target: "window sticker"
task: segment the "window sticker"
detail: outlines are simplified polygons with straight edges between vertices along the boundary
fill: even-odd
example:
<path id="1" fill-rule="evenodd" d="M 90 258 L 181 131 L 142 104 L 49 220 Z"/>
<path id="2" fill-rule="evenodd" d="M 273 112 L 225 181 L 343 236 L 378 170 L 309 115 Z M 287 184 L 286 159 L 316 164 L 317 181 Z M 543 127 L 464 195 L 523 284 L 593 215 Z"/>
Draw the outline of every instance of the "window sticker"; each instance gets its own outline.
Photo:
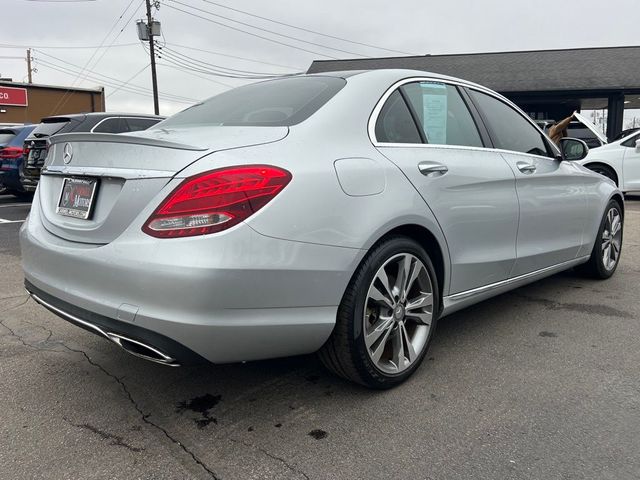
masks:
<path id="1" fill-rule="evenodd" d="M 420 83 L 423 96 L 423 111 L 424 127 L 428 143 L 437 144 L 447 144 L 447 115 L 448 111 L 447 104 L 447 90 L 446 85 L 437 83 Z"/>

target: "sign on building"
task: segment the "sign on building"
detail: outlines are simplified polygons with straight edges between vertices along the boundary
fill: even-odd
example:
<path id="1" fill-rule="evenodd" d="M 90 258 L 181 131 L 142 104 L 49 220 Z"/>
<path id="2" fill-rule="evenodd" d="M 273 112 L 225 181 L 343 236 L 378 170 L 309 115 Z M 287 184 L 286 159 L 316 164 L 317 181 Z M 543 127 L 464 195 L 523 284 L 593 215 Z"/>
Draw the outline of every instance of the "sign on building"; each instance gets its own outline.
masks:
<path id="1" fill-rule="evenodd" d="M 8 87 L 0 86 L 0 106 L 28 106 L 27 90 L 24 88 L 20 88 Z"/>

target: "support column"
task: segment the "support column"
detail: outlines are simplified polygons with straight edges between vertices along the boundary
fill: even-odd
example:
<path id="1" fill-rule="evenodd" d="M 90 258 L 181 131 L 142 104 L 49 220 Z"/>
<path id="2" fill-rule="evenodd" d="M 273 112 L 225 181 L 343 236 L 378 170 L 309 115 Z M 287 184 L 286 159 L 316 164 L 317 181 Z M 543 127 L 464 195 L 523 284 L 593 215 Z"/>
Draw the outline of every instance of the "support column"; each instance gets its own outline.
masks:
<path id="1" fill-rule="evenodd" d="M 622 131 L 623 127 L 624 105 L 624 92 L 613 94 L 608 97 L 607 133 L 607 136 L 610 141 Z"/>

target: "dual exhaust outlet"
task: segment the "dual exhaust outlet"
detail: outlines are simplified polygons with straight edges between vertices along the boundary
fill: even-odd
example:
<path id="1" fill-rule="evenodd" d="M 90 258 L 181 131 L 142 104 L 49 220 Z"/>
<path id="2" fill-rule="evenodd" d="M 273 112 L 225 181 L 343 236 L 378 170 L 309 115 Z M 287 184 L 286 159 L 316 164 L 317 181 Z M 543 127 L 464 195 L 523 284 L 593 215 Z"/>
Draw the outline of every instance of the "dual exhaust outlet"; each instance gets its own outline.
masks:
<path id="1" fill-rule="evenodd" d="M 118 346 L 128 353 L 132 355 L 152 362 L 174 367 L 181 366 L 177 360 L 158 349 L 145 343 L 117 333 L 106 331 L 103 328 L 79 318 L 45 301 L 36 294 L 32 292 L 28 291 L 29 295 L 39 304 L 68 321 L 79 326 L 84 327 L 102 336 Z"/>

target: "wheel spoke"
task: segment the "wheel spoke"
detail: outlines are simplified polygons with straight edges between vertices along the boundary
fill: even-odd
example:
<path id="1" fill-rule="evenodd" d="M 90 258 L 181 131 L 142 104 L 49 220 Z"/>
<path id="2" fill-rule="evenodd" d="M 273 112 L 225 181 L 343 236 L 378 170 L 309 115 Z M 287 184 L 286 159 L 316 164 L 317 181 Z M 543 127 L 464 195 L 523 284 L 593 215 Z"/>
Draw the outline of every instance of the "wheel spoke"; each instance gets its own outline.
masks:
<path id="1" fill-rule="evenodd" d="M 398 273 L 396 278 L 396 282 L 394 287 L 394 291 L 401 297 L 401 301 L 406 300 L 402 296 L 405 290 L 406 283 L 410 272 L 412 262 L 412 258 L 408 255 L 404 255 L 398 262 Z"/>
<path id="2" fill-rule="evenodd" d="M 614 240 L 610 242 L 613 248 L 615 256 L 616 259 L 619 254 L 620 250 L 620 244 L 619 240 Z"/>
<path id="3" fill-rule="evenodd" d="M 405 344 L 404 337 L 401 333 L 399 327 L 395 332 L 392 341 L 392 346 L 393 350 L 392 357 L 392 362 L 396 367 L 398 371 L 404 370 L 405 362 Z"/>
<path id="4" fill-rule="evenodd" d="M 411 300 L 406 306 L 405 308 L 407 312 L 410 312 L 417 309 L 423 309 L 429 307 L 433 305 L 433 297 L 432 293 L 421 292 L 421 295 L 416 298 Z"/>
<path id="5" fill-rule="evenodd" d="M 368 348 L 371 348 L 381 336 L 385 334 L 392 327 L 394 322 L 392 317 L 380 317 L 376 323 L 369 332 L 365 334 L 365 343 Z"/>
<path id="6" fill-rule="evenodd" d="M 611 252 L 611 247 L 609 243 L 605 249 L 603 253 L 603 262 L 606 268 L 610 270 Z"/>
<path id="7" fill-rule="evenodd" d="M 392 300 L 388 298 L 374 285 L 372 285 L 369 295 L 369 299 L 373 300 L 377 302 L 385 305 L 389 308 L 393 309 L 394 305 Z"/>
<path id="8" fill-rule="evenodd" d="M 613 220 L 611 227 L 611 236 L 614 236 L 620 231 L 621 227 L 621 222 L 620 217 L 616 215 Z"/>
<path id="9" fill-rule="evenodd" d="M 384 292 L 392 302 L 393 305 L 393 301 L 394 297 L 393 292 L 393 288 L 389 280 L 388 276 L 386 272 L 385 267 L 381 267 L 377 274 L 377 277 L 382 284 L 384 288 Z"/>
<path id="10" fill-rule="evenodd" d="M 417 355 L 409 337 L 408 333 L 406 329 L 406 325 L 403 323 L 399 323 L 400 332 L 403 337 L 409 362 L 413 363 L 417 357 Z"/>
<path id="11" fill-rule="evenodd" d="M 372 351 L 370 351 L 371 358 L 374 363 L 378 364 L 382 355 L 385 350 L 386 345 L 389 338 L 389 336 L 393 329 L 389 328 L 383 332 L 384 334 L 381 339 L 376 348 Z"/>
<path id="12" fill-rule="evenodd" d="M 406 300 L 408 299 L 408 295 L 412 287 L 416 280 L 419 276 L 423 269 L 424 268 L 421 262 L 414 262 L 414 263 L 407 281 L 406 281 L 403 292 L 403 299 Z"/>
<path id="13" fill-rule="evenodd" d="M 429 326 L 432 318 L 432 314 L 423 312 L 406 312 L 406 318 L 413 321 L 417 321 L 417 323 L 423 324 Z"/>

